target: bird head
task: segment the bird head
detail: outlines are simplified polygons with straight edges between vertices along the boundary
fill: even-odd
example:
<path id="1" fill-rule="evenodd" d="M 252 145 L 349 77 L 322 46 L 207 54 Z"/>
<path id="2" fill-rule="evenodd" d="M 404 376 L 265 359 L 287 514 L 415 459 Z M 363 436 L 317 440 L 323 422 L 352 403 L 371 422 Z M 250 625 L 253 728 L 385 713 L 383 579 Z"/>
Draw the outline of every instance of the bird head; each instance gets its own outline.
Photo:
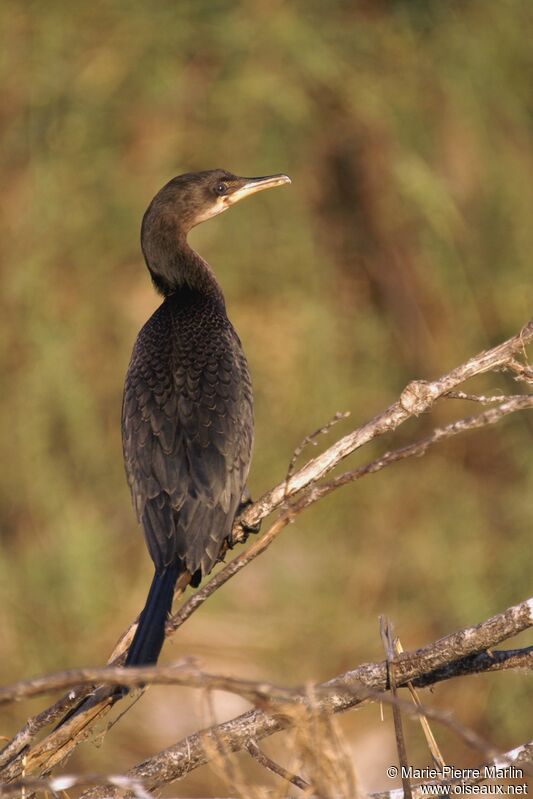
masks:
<path id="1" fill-rule="evenodd" d="M 184 174 L 174 178 L 165 185 L 154 198 L 145 215 L 155 211 L 158 216 L 167 215 L 174 217 L 185 234 L 193 227 L 223 212 L 241 200 L 260 191 L 290 183 L 290 178 L 283 174 L 258 177 L 240 177 L 221 169 Z"/>
<path id="2" fill-rule="evenodd" d="M 141 230 L 141 245 L 148 267 L 157 286 L 164 284 L 164 280 L 158 280 L 158 275 L 167 274 L 167 284 L 171 283 L 172 264 L 179 255 L 179 249 L 191 228 L 223 212 L 241 200 L 260 191 L 290 183 L 290 178 L 284 174 L 256 177 L 240 177 L 221 169 L 182 174 L 172 179 L 156 194 L 144 215 Z"/>

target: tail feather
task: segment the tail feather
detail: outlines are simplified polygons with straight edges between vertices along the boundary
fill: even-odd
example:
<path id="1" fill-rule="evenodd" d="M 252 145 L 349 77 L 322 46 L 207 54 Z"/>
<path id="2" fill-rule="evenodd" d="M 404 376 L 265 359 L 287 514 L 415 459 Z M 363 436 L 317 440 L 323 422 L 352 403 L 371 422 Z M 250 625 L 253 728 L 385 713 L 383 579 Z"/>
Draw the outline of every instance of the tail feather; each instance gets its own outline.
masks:
<path id="1" fill-rule="evenodd" d="M 140 666 L 153 664 L 157 662 L 164 640 L 166 618 L 171 608 L 175 585 L 181 569 L 179 565 L 171 565 L 161 573 L 156 572 L 153 579 L 144 608 L 140 616 L 138 626 L 127 654 L 125 666 Z M 58 729 L 71 718 L 88 709 L 103 699 L 109 698 L 112 704 L 127 693 L 129 689 L 125 687 L 105 688 L 100 687 L 88 697 L 84 699 L 66 714 L 53 730 Z"/>
<path id="2" fill-rule="evenodd" d="M 175 586 L 180 569 L 179 565 L 173 565 L 166 568 L 163 572 L 155 573 L 148 595 L 145 606 L 140 616 L 138 626 L 128 652 L 125 664 L 127 666 L 138 666 L 156 664 L 164 641 L 165 626 L 166 620 L 171 608 Z"/>

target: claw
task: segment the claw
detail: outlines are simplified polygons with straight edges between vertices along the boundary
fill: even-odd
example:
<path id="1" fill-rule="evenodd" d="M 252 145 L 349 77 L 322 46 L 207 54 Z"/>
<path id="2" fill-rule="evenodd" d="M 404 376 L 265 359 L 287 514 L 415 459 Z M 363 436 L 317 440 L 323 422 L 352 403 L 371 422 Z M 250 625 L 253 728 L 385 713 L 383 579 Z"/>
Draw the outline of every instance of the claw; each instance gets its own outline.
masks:
<path id="1" fill-rule="evenodd" d="M 239 523 L 239 518 L 253 502 L 252 498 L 246 486 L 245 487 L 237 510 L 236 519 Z M 244 522 L 240 522 L 242 530 L 247 534 L 255 534 L 259 532 L 261 527 L 261 521 L 254 524 L 248 524 Z"/>

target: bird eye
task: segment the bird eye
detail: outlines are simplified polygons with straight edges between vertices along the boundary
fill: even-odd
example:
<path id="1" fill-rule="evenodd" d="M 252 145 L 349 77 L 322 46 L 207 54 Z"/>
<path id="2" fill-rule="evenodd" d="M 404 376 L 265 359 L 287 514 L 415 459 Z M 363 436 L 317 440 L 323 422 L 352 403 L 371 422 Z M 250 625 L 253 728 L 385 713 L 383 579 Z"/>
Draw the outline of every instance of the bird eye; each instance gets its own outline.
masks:
<path id="1" fill-rule="evenodd" d="M 215 189 L 215 193 L 220 196 L 225 194 L 227 191 L 228 187 L 226 183 L 222 182 L 221 182 L 216 185 Z"/>

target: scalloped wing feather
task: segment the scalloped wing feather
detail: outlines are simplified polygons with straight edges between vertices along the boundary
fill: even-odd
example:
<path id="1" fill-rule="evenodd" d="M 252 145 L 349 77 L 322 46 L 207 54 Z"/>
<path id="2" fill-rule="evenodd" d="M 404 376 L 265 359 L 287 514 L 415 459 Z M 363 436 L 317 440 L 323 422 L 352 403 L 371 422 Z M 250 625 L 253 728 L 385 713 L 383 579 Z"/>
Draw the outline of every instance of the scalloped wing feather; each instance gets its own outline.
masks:
<path id="1" fill-rule="evenodd" d="M 167 299 L 141 330 L 135 345 L 125 384 L 122 421 L 125 466 L 136 512 L 143 527 L 148 547 L 157 570 L 177 561 L 191 573 L 207 574 L 217 560 L 231 528 L 245 486 L 251 455 L 253 428 L 252 393 L 246 362 L 238 339 L 224 313 L 215 308 L 177 308 Z"/>

